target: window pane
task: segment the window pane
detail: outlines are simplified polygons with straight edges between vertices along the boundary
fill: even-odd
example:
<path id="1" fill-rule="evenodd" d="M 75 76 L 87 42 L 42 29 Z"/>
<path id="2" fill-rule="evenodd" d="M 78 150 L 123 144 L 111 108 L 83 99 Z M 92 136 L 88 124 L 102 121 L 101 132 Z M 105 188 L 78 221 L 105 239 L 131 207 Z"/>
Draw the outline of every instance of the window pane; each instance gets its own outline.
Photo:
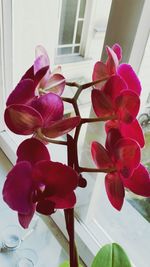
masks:
<path id="1" fill-rule="evenodd" d="M 87 0 L 81 0 L 80 7 L 79 18 L 84 18 L 85 9 L 86 1 Z"/>
<path id="2" fill-rule="evenodd" d="M 76 41 L 74 42 L 79 43 L 80 43 L 82 30 L 83 22 L 84 21 L 78 21 L 77 31 L 76 36 Z"/>
<path id="3" fill-rule="evenodd" d="M 76 46 L 74 49 L 74 53 L 79 53 L 79 46 Z"/>
<path id="4" fill-rule="evenodd" d="M 72 47 L 64 47 L 62 48 L 58 48 L 57 53 L 59 55 L 71 54 L 72 52 Z"/>
<path id="5" fill-rule="evenodd" d="M 59 44 L 69 44 L 73 42 L 73 38 L 74 30 L 76 15 L 77 5 L 78 1 L 72 0 L 62 0 L 62 9 L 61 14 L 60 27 L 59 40 Z"/>

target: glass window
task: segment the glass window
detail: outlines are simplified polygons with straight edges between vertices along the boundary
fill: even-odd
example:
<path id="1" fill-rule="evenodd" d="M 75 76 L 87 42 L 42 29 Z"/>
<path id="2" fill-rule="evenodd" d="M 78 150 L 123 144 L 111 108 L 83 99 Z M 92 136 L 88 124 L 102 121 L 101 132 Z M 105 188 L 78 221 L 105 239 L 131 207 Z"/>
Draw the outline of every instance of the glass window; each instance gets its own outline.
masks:
<path id="1" fill-rule="evenodd" d="M 58 41 L 57 56 L 63 55 L 66 54 L 74 54 L 79 53 L 79 49 L 75 48 L 75 44 L 79 44 L 79 48 L 80 48 L 81 39 L 83 26 L 84 16 L 86 4 L 86 0 L 62 0 L 62 4 L 61 11 L 60 21 L 59 36 Z M 67 49 L 70 45 L 70 49 L 65 50 L 65 46 Z M 63 45 L 63 49 L 61 49 L 62 47 Z"/>

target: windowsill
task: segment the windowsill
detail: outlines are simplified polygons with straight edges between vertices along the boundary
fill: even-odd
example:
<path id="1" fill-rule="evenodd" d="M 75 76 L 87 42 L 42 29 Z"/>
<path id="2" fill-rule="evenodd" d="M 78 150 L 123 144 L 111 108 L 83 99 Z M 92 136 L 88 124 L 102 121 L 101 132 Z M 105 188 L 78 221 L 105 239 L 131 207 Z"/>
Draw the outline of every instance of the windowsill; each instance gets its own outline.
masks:
<path id="1" fill-rule="evenodd" d="M 55 62 L 56 66 L 58 64 L 66 64 L 70 63 L 81 62 L 87 60 L 82 56 L 78 55 L 66 56 L 68 55 L 65 55 L 61 56 L 56 56 L 55 58 Z"/>
<path id="2" fill-rule="evenodd" d="M 88 61 L 92 61 L 92 58 L 86 58 L 80 55 L 63 55 L 61 56 L 56 56 L 55 59 L 55 63 L 56 65 L 61 64 L 77 63 L 82 62 Z"/>

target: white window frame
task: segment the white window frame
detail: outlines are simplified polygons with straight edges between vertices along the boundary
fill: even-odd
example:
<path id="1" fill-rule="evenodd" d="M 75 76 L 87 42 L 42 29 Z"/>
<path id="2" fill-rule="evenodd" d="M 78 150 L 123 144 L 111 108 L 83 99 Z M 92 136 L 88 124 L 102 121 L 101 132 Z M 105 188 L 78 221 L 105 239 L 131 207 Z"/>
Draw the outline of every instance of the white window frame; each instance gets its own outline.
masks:
<path id="1" fill-rule="evenodd" d="M 94 18 L 94 13 L 95 7 L 97 0 L 86 0 L 86 5 L 85 10 L 84 19 L 78 18 L 79 12 L 80 0 L 78 0 L 78 4 L 76 16 L 75 27 L 73 39 L 73 43 L 70 45 L 58 45 L 59 34 L 60 22 L 61 14 L 62 0 L 59 0 L 59 4 L 58 21 L 58 30 L 57 35 L 56 46 L 57 48 L 70 47 L 74 46 L 73 47 L 72 49 L 74 49 L 74 47 L 79 45 L 80 46 L 79 53 L 68 54 L 64 55 L 57 55 L 57 50 L 56 53 L 55 58 L 59 63 L 59 59 L 61 62 L 61 58 L 67 57 L 69 62 L 69 58 L 71 57 L 75 57 L 80 56 L 79 59 L 80 60 L 82 56 L 83 58 L 83 60 L 88 58 L 89 53 L 89 49 L 90 43 L 93 37 L 93 29 L 91 28 L 92 22 Z M 80 19 L 81 22 L 81 20 L 83 21 L 83 25 L 81 39 L 79 44 L 76 44 L 75 41 L 76 34 L 77 28 L 77 23 Z M 66 59 L 65 62 L 67 63 Z"/>
<path id="2" fill-rule="evenodd" d="M 76 217 L 75 224 L 77 241 L 79 249 L 79 253 L 87 266 L 90 266 L 93 257 L 99 249 L 105 242 L 109 242 L 114 240 L 98 223 L 91 219 L 92 213 L 93 212 L 92 208 L 95 203 L 95 195 L 97 195 L 98 181 L 97 181 L 93 192 L 91 202 L 89 207 L 87 219 L 85 223 L 83 223 Z M 3 10 L 3 15 L 4 17 L 2 26 L 3 50 L 3 82 L 4 80 L 1 114 L 2 115 L 5 104 L 6 88 L 11 88 L 12 82 L 12 68 L 9 66 L 12 66 L 12 38 L 11 11 L 11 0 L 1 0 L 1 7 Z M 16 152 L 17 145 L 9 134 L 8 130 L 3 126 L 0 133 L 0 145 L 3 150 L 7 156 L 11 161 L 14 164 L 16 160 L 15 152 Z M 146 40 L 146 33 L 142 44 L 137 41 L 139 37 L 135 34 L 140 32 L 135 30 L 134 43 L 130 49 L 130 57 L 132 60 L 134 59 L 133 52 L 140 50 L 144 51 Z M 147 14 L 149 9 L 149 0 L 145 0 L 145 2 L 138 28 L 138 29 L 142 29 L 142 25 L 148 25 L 146 21 L 148 18 Z M 63 212 L 59 211 L 52 216 L 53 219 L 58 226 L 61 230 L 66 236 L 65 226 L 63 222 Z M 110 37 L 109 30 L 109 24 L 108 27 L 105 40 Z M 95 237 L 95 233 L 102 238 L 100 239 Z M 138 47 L 138 49 L 135 49 L 135 43 Z M 112 1 L 113 5 L 115 4 L 115 1 Z M 94 233 L 92 232 L 92 228 L 94 229 Z M 126 1 L 123 0 L 122 3 Z M 6 33 L 8 35 L 6 38 Z M 10 41 L 8 42 L 8 37 Z M 11 61 L 11 65 L 9 64 Z M 141 57 L 142 59 L 142 52 Z M 119 30 L 118 33 L 119 36 Z M 141 62 L 141 60 L 138 61 Z"/>

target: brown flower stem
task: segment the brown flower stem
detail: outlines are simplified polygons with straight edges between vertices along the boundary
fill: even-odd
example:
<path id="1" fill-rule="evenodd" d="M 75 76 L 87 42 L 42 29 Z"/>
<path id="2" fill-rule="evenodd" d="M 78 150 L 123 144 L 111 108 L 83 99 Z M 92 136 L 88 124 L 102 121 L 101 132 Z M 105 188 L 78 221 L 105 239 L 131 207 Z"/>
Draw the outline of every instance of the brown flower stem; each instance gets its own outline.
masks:
<path id="1" fill-rule="evenodd" d="M 65 102 L 67 102 L 73 104 L 73 99 L 72 98 L 62 97 L 60 98 Z"/>
<path id="2" fill-rule="evenodd" d="M 98 80 L 87 83 L 81 85 L 75 82 L 66 82 L 66 86 L 67 85 L 71 87 L 77 87 L 78 89 L 75 95 L 74 96 L 74 100 L 77 100 L 82 91 L 83 90 L 93 86 L 94 85 L 101 82 L 106 81 L 109 77 L 110 76 L 105 76 L 107 77 Z"/>
<path id="3" fill-rule="evenodd" d="M 78 152 L 78 139 L 80 132 L 82 124 L 80 123 L 76 128 L 74 139 L 74 149 L 75 157 L 74 161 L 75 165 L 75 170 L 79 173 L 80 173 L 79 168 Z"/>
<path id="4" fill-rule="evenodd" d="M 81 167 L 79 165 L 78 169 L 80 173 L 85 172 L 99 173 L 97 172 L 102 173 L 102 172 L 105 173 L 109 173 L 114 172 L 117 170 L 114 168 L 100 169 L 93 168 Z"/>
<path id="5" fill-rule="evenodd" d="M 113 120 L 117 119 L 116 115 L 111 115 L 113 116 L 104 117 L 106 118 L 101 117 L 93 118 L 81 118 L 81 124 L 88 123 L 98 122 L 102 121 Z"/>
<path id="6" fill-rule="evenodd" d="M 71 87 L 75 87 L 79 88 L 80 86 L 81 85 L 75 82 L 66 82 L 66 85 Z"/>
<path id="7" fill-rule="evenodd" d="M 69 247 L 70 263 L 70 267 L 79 267 L 78 258 L 77 250 L 75 244 L 75 239 L 74 232 L 75 234 L 74 227 L 74 209 L 72 208 L 70 209 L 65 209 L 64 211 L 65 217 L 66 227 L 69 237 Z M 68 162 L 68 166 L 74 168 L 74 139 L 69 135 L 67 135 L 67 142 Z"/>
<path id="8" fill-rule="evenodd" d="M 82 84 L 79 88 L 78 86 L 78 89 L 73 98 L 75 101 L 77 100 L 83 89 Z"/>
<path id="9" fill-rule="evenodd" d="M 79 267 L 77 251 L 75 244 L 74 238 L 75 240 L 74 233 L 75 233 L 74 228 L 74 209 L 72 208 L 73 209 L 68 209 L 64 210 L 65 216 L 66 226 L 69 237 L 69 246 L 70 262 L 70 267 Z"/>

